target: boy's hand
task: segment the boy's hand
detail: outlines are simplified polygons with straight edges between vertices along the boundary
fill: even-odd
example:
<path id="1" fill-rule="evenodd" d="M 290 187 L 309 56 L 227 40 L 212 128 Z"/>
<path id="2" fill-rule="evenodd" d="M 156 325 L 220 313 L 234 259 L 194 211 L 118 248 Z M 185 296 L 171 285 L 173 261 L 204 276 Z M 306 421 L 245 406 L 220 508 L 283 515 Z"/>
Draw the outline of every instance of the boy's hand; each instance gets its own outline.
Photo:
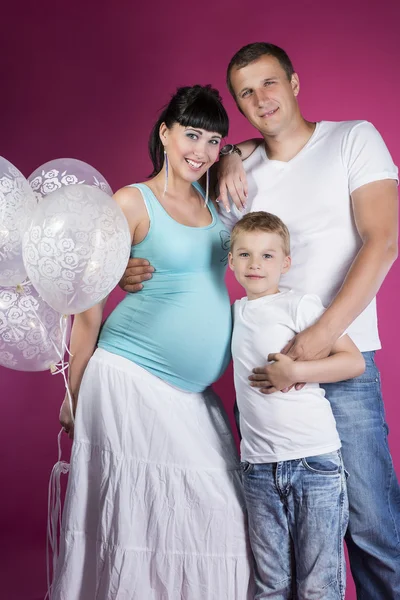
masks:
<path id="1" fill-rule="evenodd" d="M 123 276 L 120 281 L 119 284 L 123 291 L 128 292 L 139 292 L 143 287 L 142 282 L 151 279 L 154 269 L 150 264 L 148 260 L 139 258 L 131 258 L 128 262 L 128 264 Z"/>
<path id="2" fill-rule="evenodd" d="M 269 364 L 262 368 L 256 369 L 257 373 L 249 377 L 251 383 L 249 384 L 253 387 L 261 387 L 260 391 L 265 394 L 270 394 L 274 392 L 286 389 L 296 383 L 296 373 L 295 362 L 289 357 L 281 353 L 273 353 L 268 355 L 268 361 L 275 361 L 271 364 Z"/>
<path id="3" fill-rule="evenodd" d="M 313 360 L 328 357 L 336 340 L 319 322 L 318 322 L 294 336 L 282 350 L 280 355 L 285 355 L 295 361 Z M 253 373 L 249 378 L 253 387 L 258 387 L 263 394 L 271 393 L 270 388 L 270 383 L 268 377 L 268 372 L 269 364 L 265 367 L 260 367 L 253 369 Z M 280 388 L 281 391 L 285 392 L 292 388 L 295 383 L 295 390 L 301 390 L 305 384 L 297 381 L 292 381 L 290 385 Z"/>

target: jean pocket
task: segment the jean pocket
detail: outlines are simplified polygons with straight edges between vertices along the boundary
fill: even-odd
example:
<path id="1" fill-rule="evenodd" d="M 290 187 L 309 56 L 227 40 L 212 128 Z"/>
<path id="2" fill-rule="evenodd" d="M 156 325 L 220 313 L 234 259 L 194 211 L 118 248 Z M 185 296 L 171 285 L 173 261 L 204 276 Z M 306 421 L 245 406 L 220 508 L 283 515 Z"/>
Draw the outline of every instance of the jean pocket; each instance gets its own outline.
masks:
<path id="1" fill-rule="evenodd" d="M 307 457 L 302 459 L 302 464 L 308 471 L 319 474 L 331 476 L 332 475 L 336 475 L 340 473 L 342 468 L 342 463 L 339 451 L 335 451 L 330 453 L 319 455 Z"/>
<path id="2" fill-rule="evenodd" d="M 375 372 L 377 373 L 365 373 L 359 376 L 349 380 L 346 380 L 354 384 L 378 384 L 380 381 L 379 377 L 379 373 Z"/>
<path id="3" fill-rule="evenodd" d="M 252 470 L 254 466 L 255 465 L 246 461 L 242 461 L 240 464 L 241 470 L 243 474 L 250 473 Z"/>

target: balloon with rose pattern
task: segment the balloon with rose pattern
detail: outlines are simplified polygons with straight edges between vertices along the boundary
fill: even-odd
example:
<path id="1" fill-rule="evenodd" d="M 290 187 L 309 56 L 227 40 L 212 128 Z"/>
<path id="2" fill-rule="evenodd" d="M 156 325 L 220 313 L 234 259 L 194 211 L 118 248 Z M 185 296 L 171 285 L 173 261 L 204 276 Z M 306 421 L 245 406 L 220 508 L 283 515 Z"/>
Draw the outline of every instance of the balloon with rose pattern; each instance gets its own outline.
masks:
<path id="1" fill-rule="evenodd" d="M 39 201 L 44 197 L 62 187 L 70 185 L 80 184 L 84 184 L 99 188 L 112 197 L 113 193 L 110 186 L 103 176 L 93 167 L 80 160 L 71 158 L 61 158 L 52 160 L 37 168 L 28 178 L 29 183 L 36 196 Z"/>
<path id="2" fill-rule="evenodd" d="M 20 172 L 6 158 L 0 157 L 0 286 L 12 286 L 23 282 L 27 278 L 22 258 L 22 237 L 30 222 L 37 203 L 36 199 L 27 181 Z"/>
<path id="3" fill-rule="evenodd" d="M 24 284 L 18 292 L 16 287 L 0 288 L 0 365 L 12 369 L 22 371 L 43 371 L 51 368 L 59 362 L 64 354 L 63 343 L 63 328 L 66 328 L 65 344 L 68 344 L 70 328 L 70 316 L 67 322 L 63 324 L 60 319 L 62 316 L 45 303 L 31 284 Z"/>
<path id="4" fill-rule="evenodd" d="M 82 312 L 96 304 L 106 297 L 118 283 L 126 267 L 130 255 L 131 237 L 128 224 L 123 213 L 115 201 L 99 188 L 86 185 L 72 185 L 63 187 L 45 197 L 37 206 L 29 229 L 25 234 L 23 242 L 23 255 L 25 267 L 29 278 L 44 300 L 57 311 L 63 314 L 74 314 Z"/>

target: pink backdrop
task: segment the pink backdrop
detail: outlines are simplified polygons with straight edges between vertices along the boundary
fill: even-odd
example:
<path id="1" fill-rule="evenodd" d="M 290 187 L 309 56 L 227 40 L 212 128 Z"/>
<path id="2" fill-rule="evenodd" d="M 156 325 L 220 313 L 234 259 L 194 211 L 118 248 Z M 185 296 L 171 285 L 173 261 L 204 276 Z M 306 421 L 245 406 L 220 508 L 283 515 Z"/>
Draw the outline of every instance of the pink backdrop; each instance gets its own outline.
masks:
<path id="1" fill-rule="evenodd" d="M 269 41 L 284 47 L 291 56 L 302 83 L 300 102 L 304 115 L 311 120 L 371 119 L 383 135 L 396 162 L 400 164 L 400 143 L 398 133 L 398 104 L 400 94 L 398 28 L 400 4 L 378 0 L 338 0 L 334 3 L 290 0 L 284 3 L 246 2 L 242 0 L 208 0 L 187 4 L 176 0 L 133 3 L 123 0 L 114 4 L 97 1 L 43 2 L 15 2 L 2 11 L 1 51 L 2 65 L 0 101 L 0 152 L 27 176 L 38 166 L 55 157 L 75 157 L 90 163 L 103 173 L 114 189 L 145 178 L 151 167 L 147 155 L 147 136 L 159 110 L 177 85 L 211 82 L 221 90 L 231 117 L 231 141 L 237 141 L 254 133 L 233 105 L 224 84 L 225 70 L 231 56 L 241 46 L 252 41 Z M 0 563 L 1 597 L 7 600 L 40 600 L 45 594 L 45 536 L 48 476 L 56 457 L 57 418 L 64 387 L 60 376 L 14 372 L 0 367 L 1 434 Z M 398 473 L 400 469 L 400 425 L 396 386 L 398 362 L 398 309 L 395 300 L 399 285 L 400 262 L 392 270 L 379 295 L 380 330 L 384 348 L 378 355 L 391 434 L 390 443 Z M 234 398 L 230 371 L 217 385 L 229 412 Z M 229 276 L 228 283 L 233 299 L 241 293 Z M 351 582 L 346 599 L 355 599 Z M 113 305 L 122 297 L 118 292 L 113 297 Z"/>

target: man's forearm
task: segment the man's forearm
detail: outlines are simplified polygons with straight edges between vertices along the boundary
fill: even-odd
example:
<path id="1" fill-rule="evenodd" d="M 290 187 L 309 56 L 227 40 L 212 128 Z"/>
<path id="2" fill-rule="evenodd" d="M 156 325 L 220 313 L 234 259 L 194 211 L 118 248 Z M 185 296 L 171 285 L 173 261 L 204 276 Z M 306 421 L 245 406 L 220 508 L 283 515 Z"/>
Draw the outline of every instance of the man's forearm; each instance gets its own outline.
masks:
<path id="1" fill-rule="evenodd" d="M 397 256 L 397 244 L 391 242 L 375 241 L 371 240 L 366 242 L 360 250 L 349 271 L 341 288 L 336 296 L 318 322 L 327 329 L 335 341 L 370 303 L 376 295 Z"/>
<path id="2" fill-rule="evenodd" d="M 241 159 L 243 160 L 247 159 L 264 140 L 261 138 L 254 138 L 249 140 L 243 141 L 235 145 L 240 149 L 240 150 L 242 154 Z"/>

